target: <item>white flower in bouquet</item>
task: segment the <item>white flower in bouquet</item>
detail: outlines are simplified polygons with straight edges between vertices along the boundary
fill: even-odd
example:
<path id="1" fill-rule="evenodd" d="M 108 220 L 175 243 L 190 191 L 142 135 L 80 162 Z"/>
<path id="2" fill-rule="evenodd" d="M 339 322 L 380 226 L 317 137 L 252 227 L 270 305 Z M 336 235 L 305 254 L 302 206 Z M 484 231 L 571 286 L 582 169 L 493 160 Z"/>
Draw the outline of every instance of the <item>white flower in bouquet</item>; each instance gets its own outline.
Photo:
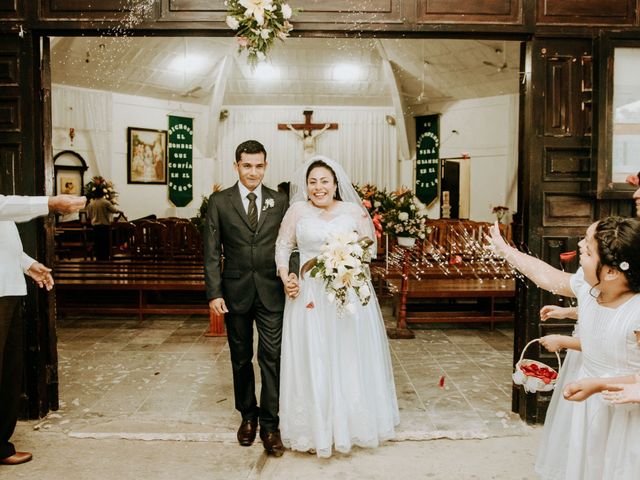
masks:
<path id="1" fill-rule="evenodd" d="M 231 16 L 227 16 L 226 19 L 226 23 L 232 30 L 236 30 L 240 27 L 240 23 L 235 17 Z"/>
<path id="2" fill-rule="evenodd" d="M 292 11 L 291 7 L 287 4 L 283 4 L 281 7 L 282 14 L 284 19 L 288 19 L 291 18 L 293 12 Z"/>
<path id="3" fill-rule="evenodd" d="M 353 311 L 354 307 L 349 300 L 350 292 L 353 291 L 362 305 L 367 305 L 371 296 L 371 291 L 367 283 L 369 278 L 365 263 L 370 259 L 368 248 L 373 242 L 367 238 L 358 239 L 356 232 L 349 232 L 336 234 L 329 237 L 321 250 L 321 254 L 316 258 L 310 276 L 323 280 L 328 298 L 331 303 L 336 302 L 339 310 Z"/>

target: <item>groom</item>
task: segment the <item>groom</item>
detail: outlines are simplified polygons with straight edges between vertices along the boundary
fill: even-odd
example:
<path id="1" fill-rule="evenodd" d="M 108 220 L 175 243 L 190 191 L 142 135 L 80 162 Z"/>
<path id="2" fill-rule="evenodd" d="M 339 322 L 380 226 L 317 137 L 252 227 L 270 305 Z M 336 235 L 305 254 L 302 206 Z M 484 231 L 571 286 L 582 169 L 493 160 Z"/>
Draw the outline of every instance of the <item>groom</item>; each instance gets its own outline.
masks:
<path id="1" fill-rule="evenodd" d="M 233 371 L 235 406 L 242 416 L 242 422 L 236 435 L 241 446 L 250 446 L 255 439 L 259 421 L 261 437 L 266 452 L 278 457 L 285 452 L 280 436 L 278 411 L 279 404 L 280 361 L 284 291 L 275 264 L 275 244 L 280 224 L 288 206 L 286 195 L 265 187 L 262 182 L 267 164 L 265 147 L 260 143 L 250 139 L 239 145 L 236 150 L 234 166 L 240 182 L 225 190 L 213 193 L 209 199 L 204 237 L 206 291 L 210 309 L 219 316 L 224 313 Z M 258 359 L 262 384 L 259 408 L 256 400 L 253 364 L 253 324 L 255 320 L 258 332 Z"/>

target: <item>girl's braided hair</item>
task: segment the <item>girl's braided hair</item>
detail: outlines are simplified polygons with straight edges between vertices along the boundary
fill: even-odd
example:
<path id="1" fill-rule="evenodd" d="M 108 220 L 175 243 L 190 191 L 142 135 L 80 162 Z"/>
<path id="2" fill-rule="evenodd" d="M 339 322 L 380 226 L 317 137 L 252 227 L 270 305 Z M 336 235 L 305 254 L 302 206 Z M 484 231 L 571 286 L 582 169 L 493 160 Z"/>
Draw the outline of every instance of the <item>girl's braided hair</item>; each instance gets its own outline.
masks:
<path id="1" fill-rule="evenodd" d="M 596 227 L 594 238 L 598 246 L 599 264 L 597 270 L 597 276 L 600 281 L 600 271 L 604 265 L 616 268 L 624 274 L 628 282 L 629 289 L 635 293 L 640 293 L 640 220 L 633 218 L 628 218 L 613 216 L 599 221 Z"/>

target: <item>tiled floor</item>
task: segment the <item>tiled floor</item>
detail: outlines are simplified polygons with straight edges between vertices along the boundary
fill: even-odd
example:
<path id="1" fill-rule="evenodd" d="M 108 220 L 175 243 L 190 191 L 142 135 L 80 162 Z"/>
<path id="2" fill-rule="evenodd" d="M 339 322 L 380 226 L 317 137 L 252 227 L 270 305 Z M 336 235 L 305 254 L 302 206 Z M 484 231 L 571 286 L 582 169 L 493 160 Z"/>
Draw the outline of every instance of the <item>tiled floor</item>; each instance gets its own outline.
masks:
<path id="1" fill-rule="evenodd" d="M 70 318 L 59 321 L 59 370 L 61 408 L 41 421 L 38 428 L 67 434 L 74 437 L 191 440 L 234 440 L 239 418 L 234 409 L 230 362 L 226 339 L 204 337 L 208 325 L 205 319 L 165 317 L 157 316 L 140 323 L 136 319 L 122 317 Z M 434 438 L 481 438 L 523 434 L 528 429 L 511 410 L 512 332 L 508 329 L 492 330 L 484 329 L 460 328 L 417 330 L 415 340 L 390 340 L 402 423 L 397 430 L 398 440 L 420 440 Z M 438 385 L 444 375 L 444 387 Z"/>

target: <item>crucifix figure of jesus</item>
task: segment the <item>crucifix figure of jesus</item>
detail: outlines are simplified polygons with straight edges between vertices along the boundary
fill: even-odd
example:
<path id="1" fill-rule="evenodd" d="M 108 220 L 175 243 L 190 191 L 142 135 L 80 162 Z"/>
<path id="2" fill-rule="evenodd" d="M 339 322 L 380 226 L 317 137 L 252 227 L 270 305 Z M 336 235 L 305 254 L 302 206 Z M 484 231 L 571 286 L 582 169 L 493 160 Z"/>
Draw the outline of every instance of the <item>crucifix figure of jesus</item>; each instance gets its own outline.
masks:
<path id="1" fill-rule="evenodd" d="M 285 124 L 278 124 L 278 130 L 289 130 L 301 139 L 303 143 L 304 155 L 305 160 L 316 154 L 316 139 L 327 130 L 333 130 L 338 129 L 338 124 L 334 123 L 316 124 L 311 122 L 312 110 L 306 110 L 302 112 L 305 117 L 305 123 L 301 123 L 293 124 L 289 123 Z M 314 129 L 319 131 L 314 133 Z"/>

